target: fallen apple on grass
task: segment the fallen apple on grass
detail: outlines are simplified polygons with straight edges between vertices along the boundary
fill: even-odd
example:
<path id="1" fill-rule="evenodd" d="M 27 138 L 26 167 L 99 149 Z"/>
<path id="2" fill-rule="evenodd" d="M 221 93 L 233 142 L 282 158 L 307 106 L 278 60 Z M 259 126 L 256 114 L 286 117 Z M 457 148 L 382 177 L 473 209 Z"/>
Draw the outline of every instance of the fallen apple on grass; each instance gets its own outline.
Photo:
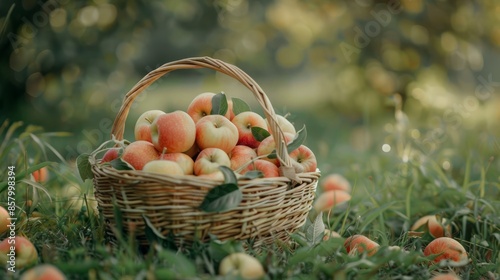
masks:
<path id="1" fill-rule="evenodd" d="M 63 273 L 56 267 L 50 264 L 41 264 L 27 270 L 21 275 L 20 280 L 63 280 L 67 279 Z"/>
<path id="2" fill-rule="evenodd" d="M 468 264 L 468 255 L 464 247 L 457 241 L 451 238 L 447 237 L 439 237 L 430 242 L 424 249 L 424 255 L 427 256 L 436 255 L 432 260 L 433 263 L 439 263 L 442 261 L 446 261 L 450 264 L 454 266 L 462 266 Z"/>
<path id="3" fill-rule="evenodd" d="M 38 170 L 34 171 L 32 174 L 34 181 L 40 183 L 46 182 L 48 179 L 48 171 L 47 167 L 43 167 Z"/>
<path id="4" fill-rule="evenodd" d="M 347 238 L 344 243 L 344 246 L 348 254 L 351 255 L 361 254 L 366 252 L 368 256 L 371 256 L 376 253 L 380 245 L 376 242 L 363 235 L 354 235 Z"/>
<path id="5" fill-rule="evenodd" d="M 8 225 L 11 223 L 10 218 L 9 212 L 4 207 L 0 206 L 0 235 L 8 231 L 9 229 Z"/>
<path id="6" fill-rule="evenodd" d="M 411 236 L 421 236 L 424 232 L 428 232 L 435 238 L 447 236 L 445 237 L 451 237 L 451 225 L 449 224 L 445 225 L 447 220 L 443 218 L 439 222 L 436 215 L 427 215 L 420 218 L 414 223 L 410 229 L 412 231 L 408 234 Z"/>
<path id="7" fill-rule="evenodd" d="M 456 273 L 451 272 L 449 273 L 440 273 L 433 276 L 430 280 L 460 280 L 462 279 L 455 274 Z"/>
<path id="8" fill-rule="evenodd" d="M 320 182 L 320 188 L 324 191 L 337 190 L 341 190 L 350 193 L 351 191 L 351 186 L 348 180 L 343 176 L 340 174 L 335 173 L 325 176 Z"/>
<path id="9" fill-rule="evenodd" d="M 163 114 L 158 116 L 151 125 L 151 138 L 155 148 L 160 152 L 164 152 L 165 148 L 167 153 L 184 152 L 190 149 L 195 142 L 196 136 L 196 129 L 195 124 L 191 117 L 184 111 L 177 110 L 173 112 Z"/>
<path id="10" fill-rule="evenodd" d="M 334 191 L 329 191 L 321 193 L 316 200 L 313 205 L 314 210 L 318 213 L 328 211 L 333 208 L 340 204 L 344 203 L 350 200 L 352 196 L 348 193 L 344 191 L 336 190 L 332 190 Z"/>
<path id="11" fill-rule="evenodd" d="M 11 261 L 17 269 L 23 268 L 38 262 L 38 254 L 36 249 L 34 245 L 27 238 L 20 236 L 9 237 L 4 239 L 0 244 L 0 263 L 5 264 L 11 266 Z"/>
<path id="12" fill-rule="evenodd" d="M 152 142 L 151 133 L 151 125 L 156 118 L 157 117 L 163 114 L 165 114 L 166 113 L 160 110 L 149 110 L 140 115 L 140 116 L 137 120 L 134 129 L 134 133 L 135 139 L 136 141 L 141 140 Z"/>
<path id="13" fill-rule="evenodd" d="M 265 276 L 265 272 L 260 262 L 255 258 L 247 254 L 243 253 L 234 253 L 225 257 L 221 262 L 219 268 L 219 275 L 225 276 L 240 277 L 244 279 L 259 279 Z"/>

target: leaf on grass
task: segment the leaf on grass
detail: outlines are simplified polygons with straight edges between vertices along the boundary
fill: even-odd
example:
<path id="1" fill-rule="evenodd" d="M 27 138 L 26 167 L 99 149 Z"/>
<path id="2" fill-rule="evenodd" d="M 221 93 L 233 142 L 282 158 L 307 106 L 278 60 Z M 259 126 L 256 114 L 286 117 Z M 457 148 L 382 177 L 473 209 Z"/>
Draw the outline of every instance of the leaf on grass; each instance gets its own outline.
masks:
<path id="1" fill-rule="evenodd" d="M 117 170 L 134 170 L 134 168 L 127 162 L 118 157 L 118 158 L 115 159 L 109 162 L 111 166 Z"/>
<path id="2" fill-rule="evenodd" d="M 206 212 L 221 212 L 229 210 L 234 208 L 238 206 L 242 199 L 242 192 L 236 184 L 232 183 L 227 184 L 225 183 L 215 187 L 208 192 L 200 206 L 200 209 Z"/>
<path id="3" fill-rule="evenodd" d="M 76 160 L 76 164 L 79 172 L 79 174 L 83 181 L 87 179 L 91 179 L 93 178 L 93 174 L 91 169 L 91 165 L 89 161 L 89 159 L 90 155 L 85 153 L 80 155 L 79 155 Z"/>
<path id="4" fill-rule="evenodd" d="M 222 92 L 217 94 L 212 97 L 212 107 L 211 114 L 216 115 L 216 114 L 220 115 L 224 115 L 227 113 L 228 107 L 227 99 L 225 93 Z"/>
<path id="5" fill-rule="evenodd" d="M 254 126 L 256 127 L 251 127 L 251 131 L 253 136 L 256 140 L 260 142 L 264 140 L 266 138 L 270 136 L 270 134 L 266 129 L 259 127 Z"/>
<path id="6" fill-rule="evenodd" d="M 287 152 L 289 153 L 300 147 L 304 142 L 307 136 L 307 131 L 305 125 L 296 133 L 296 134 L 294 138 L 291 142 L 287 144 Z M 268 158 L 272 159 L 277 157 L 276 150 L 274 150 L 270 155 L 269 153 Z"/>
<path id="7" fill-rule="evenodd" d="M 325 230 L 325 226 L 324 224 L 322 215 L 321 214 L 316 216 L 316 218 L 313 223 L 310 224 L 306 230 L 306 238 L 310 244 L 316 244 L 320 242 L 323 238 Z"/>
<path id="8" fill-rule="evenodd" d="M 236 98 L 232 97 L 234 98 L 231 98 L 233 105 L 232 109 L 234 114 L 234 115 L 238 115 L 240 113 L 248 111 L 251 111 L 251 109 L 249 105 L 244 101 L 242 99 Z"/>
<path id="9" fill-rule="evenodd" d="M 246 179 L 250 180 L 258 178 L 263 178 L 264 176 L 262 171 L 258 170 L 250 170 L 252 171 L 248 171 L 239 179 Z"/>

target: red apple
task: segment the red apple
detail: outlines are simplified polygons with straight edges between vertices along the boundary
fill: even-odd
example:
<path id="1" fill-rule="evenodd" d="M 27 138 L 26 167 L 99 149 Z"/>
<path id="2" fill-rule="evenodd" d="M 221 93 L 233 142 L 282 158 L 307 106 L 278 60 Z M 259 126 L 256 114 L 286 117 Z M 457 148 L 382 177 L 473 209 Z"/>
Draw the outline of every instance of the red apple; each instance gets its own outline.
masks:
<path id="1" fill-rule="evenodd" d="M 174 161 L 168 160 L 152 160 L 154 161 L 150 161 L 144 165 L 142 171 L 147 172 L 160 174 L 175 175 L 184 175 L 184 171 L 178 163 Z"/>
<path id="2" fill-rule="evenodd" d="M 230 167 L 231 163 L 228 155 L 222 150 L 218 148 L 206 148 L 201 151 L 196 159 L 194 163 L 194 175 L 209 174 L 218 171 L 220 171 L 218 167 L 221 166 L 225 166 Z"/>
<path id="3" fill-rule="evenodd" d="M 374 241 L 365 236 L 361 235 L 354 235 L 352 236 L 347 238 L 344 243 L 344 247 L 345 247 L 348 254 L 353 255 L 360 253 L 367 252 L 367 256 L 371 256 L 376 253 L 380 245 Z"/>
<path id="4" fill-rule="evenodd" d="M 151 136 L 151 132 L 150 127 L 154 120 L 154 119 L 160 115 L 164 114 L 166 113 L 160 110 L 151 110 L 144 112 L 137 120 L 134 129 L 135 140 L 143 140 L 147 141 L 152 142 Z"/>
<path id="5" fill-rule="evenodd" d="M 198 146 L 201 150 L 208 148 L 218 148 L 222 150 L 226 153 L 229 153 L 236 145 L 238 141 L 238 131 L 235 125 L 225 117 L 220 115 L 207 115 L 199 120 L 196 124 L 196 142 Z"/>
<path id="6" fill-rule="evenodd" d="M 249 167 L 240 174 L 243 174 L 243 176 L 246 172 L 254 170 L 258 170 L 262 172 L 263 173 L 263 177 L 267 178 L 276 177 L 280 177 L 280 172 L 279 167 L 278 167 L 274 164 L 268 161 L 261 159 L 257 159 L 259 160 L 256 160 L 248 166 Z"/>
<path id="7" fill-rule="evenodd" d="M 444 226 L 446 219 L 438 220 L 436 215 L 427 215 L 420 218 L 414 223 L 410 229 L 411 230 L 410 235 L 415 235 L 417 236 L 422 234 L 425 232 L 429 232 L 434 238 L 446 236 L 447 237 L 451 237 L 451 225 Z M 424 231 L 417 231 L 422 230 Z"/>
<path id="8" fill-rule="evenodd" d="M 349 193 L 351 192 L 351 186 L 349 182 L 345 177 L 340 174 L 331 174 L 324 177 L 324 178 L 320 183 L 320 187 L 321 187 L 323 191 L 336 190 L 341 190 L 345 191 Z"/>
<path id="9" fill-rule="evenodd" d="M 165 160 L 170 160 L 176 162 L 182 169 L 185 175 L 192 175 L 194 171 L 193 172 L 194 164 L 194 160 L 188 155 L 184 153 L 168 153 L 160 156 L 160 159 Z"/>
<path id="10" fill-rule="evenodd" d="M 263 117 L 258 114 L 254 112 L 248 111 L 240 113 L 234 117 L 231 121 L 236 127 L 238 131 L 238 140 L 237 145 L 243 145 L 248 146 L 252 148 L 257 148 L 261 142 L 254 138 L 252 131 L 252 127 L 259 127 L 263 129 L 267 130 L 267 126 L 266 122 Z"/>
<path id="11" fill-rule="evenodd" d="M 438 263 L 443 260 L 447 261 L 454 264 L 455 266 L 466 265 L 468 262 L 468 256 L 466 251 L 464 247 L 457 241 L 451 238 L 447 237 L 439 237 L 430 242 L 424 249 L 424 256 L 436 255 L 433 260 L 434 263 Z"/>
<path id="12" fill-rule="evenodd" d="M 15 269 L 20 269 L 33 264 L 38 261 L 38 254 L 36 249 L 32 243 L 27 238 L 20 236 L 10 236 L 4 239 L 0 244 L 0 263 L 5 264 L 9 266 L 15 265 Z"/>
<path id="13" fill-rule="evenodd" d="M 315 172 L 317 167 L 317 162 L 316 158 L 314 154 L 307 146 L 303 145 L 300 146 L 289 154 L 291 159 L 293 160 L 301 166 L 300 171 L 305 172 Z"/>
<path id="14" fill-rule="evenodd" d="M 327 211 L 342 203 L 349 201 L 351 199 L 351 195 L 348 193 L 343 191 L 337 190 L 333 190 L 335 191 L 329 191 L 321 193 L 316 200 L 313 205 L 313 207 L 317 213 Z"/>
<path id="15" fill-rule="evenodd" d="M 40 183 L 45 182 L 48 180 L 48 171 L 47 167 L 43 167 L 38 170 L 37 170 L 32 173 L 34 180 L 35 181 Z"/>
<path id="16" fill-rule="evenodd" d="M 192 120 L 196 123 L 203 117 L 211 114 L 212 108 L 212 98 L 217 94 L 210 92 L 206 92 L 200 94 L 193 99 L 189 105 L 186 112 L 191 116 Z M 224 116 L 229 119 L 232 111 L 228 108 L 228 110 Z M 229 108 L 229 100 L 228 102 L 228 106 Z"/>
<path id="17" fill-rule="evenodd" d="M 9 230 L 9 224 L 11 224 L 10 217 L 9 213 L 4 207 L 0 206 L 0 235 Z"/>
<path id="18" fill-rule="evenodd" d="M 42 264 L 34 267 L 26 271 L 21 275 L 20 280 L 65 280 L 67 279 L 63 273 L 56 267 L 50 264 Z"/>
<path id="19" fill-rule="evenodd" d="M 155 148 L 153 144 L 147 141 L 141 140 L 130 143 L 127 147 L 126 145 L 122 155 L 122 160 L 130 164 L 133 168 L 137 170 L 141 170 L 146 163 L 150 161 L 159 159 L 160 154 Z"/>
<path id="20" fill-rule="evenodd" d="M 269 136 L 263 140 L 262 141 L 257 148 L 257 155 L 259 156 L 263 156 L 268 155 L 274 151 L 276 147 L 276 145 L 273 136 L 271 136 L 273 135 Z M 288 144 L 289 143 L 294 139 L 295 135 L 288 133 L 284 133 L 285 140 Z M 280 165 L 280 164 L 277 158 L 270 159 L 266 157 L 264 159 L 269 161 L 273 163 L 278 166 Z"/>
<path id="21" fill-rule="evenodd" d="M 257 154 L 254 149 L 251 148 L 247 146 L 242 145 L 238 145 L 233 148 L 229 154 L 229 157 L 231 161 L 231 169 L 236 171 L 238 169 L 246 164 L 250 163 L 251 160 L 257 157 Z M 245 167 L 240 172 L 247 169 L 248 165 Z"/>
<path id="22" fill-rule="evenodd" d="M 220 275 L 228 277 L 231 279 L 261 279 L 265 276 L 265 272 L 260 262 L 255 258 L 245 253 L 233 253 L 222 259 L 219 267 L 219 271 Z"/>
<path id="23" fill-rule="evenodd" d="M 229 116 L 226 116 L 230 119 L 228 120 L 232 120 L 235 116 L 235 115 L 233 111 L 233 103 L 232 99 L 229 99 L 227 100 L 228 104 L 228 108 Z"/>
<path id="24" fill-rule="evenodd" d="M 278 125 L 284 133 L 289 133 L 294 135 L 296 134 L 296 130 L 292 123 L 282 115 L 275 115 L 276 120 Z M 268 124 L 269 127 L 269 123 L 266 118 L 266 121 Z"/>
<path id="25" fill-rule="evenodd" d="M 173 112 L 160 115 L 154 120 L 151 126 L 151 130 L 152 142 L 158 151 L 163 152 L 165 148 L 167 153 L 184 152 L 190 149 L 195 142 L 196 136 L 196 129 L 195 124 L 189 115 L 185 112 L 178 110 Z"/>
<path id="26" fill-rule="evenodd" d="M 101 163 L 109 162 L 119 157 L 119 155 L 121 148 L 110 148 L 110 149 L 106 151 L 102 158 L 100 162 Z"/>

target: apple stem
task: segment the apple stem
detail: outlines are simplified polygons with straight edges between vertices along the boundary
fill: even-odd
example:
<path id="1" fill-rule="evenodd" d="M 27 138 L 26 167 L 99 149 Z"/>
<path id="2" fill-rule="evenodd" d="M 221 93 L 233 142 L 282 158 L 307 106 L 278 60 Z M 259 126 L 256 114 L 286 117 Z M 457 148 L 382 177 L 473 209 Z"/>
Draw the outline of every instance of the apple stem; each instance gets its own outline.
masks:
<path id="1" fill-rule="evenodd" d="M 160 159 L 163 159 L 163 156 L 167 153 L 167 149 L 168 148 L 164 147 L 160 156 Z"/>

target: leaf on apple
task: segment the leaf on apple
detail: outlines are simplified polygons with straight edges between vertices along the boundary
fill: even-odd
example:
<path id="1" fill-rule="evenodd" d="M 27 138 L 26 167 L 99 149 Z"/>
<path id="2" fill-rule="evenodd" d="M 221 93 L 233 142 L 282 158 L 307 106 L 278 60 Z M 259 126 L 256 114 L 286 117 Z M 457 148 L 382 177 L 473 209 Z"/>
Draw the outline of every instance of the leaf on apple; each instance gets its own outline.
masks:
<path id="1" fill-rule="evenodd" d="M 263 178 L 264 176 L 262 171 L 258 170 L 252 170 L 247 172 L 239 179 L 246 179 L 250 180 L 258 178 Z"/>
<path id="2" fill-rule="evenodd" d="M 287 152 L 289 153 L 293 151 L 301 146 L 305 140 L 307 136 L 307 133 L 305 125 L 296 133 L 296 134 L 294 138 L 287 146 Z M 268 158 L 272 159 L 277 157 L 276 150 L 275 150 L 269 154 Z"/>
<path id="3" fill-rule="evenodd" d="M 117 158 L 109 162 L 110 165 L 117 170 L 134 170 L 134 169 L 129 163 L 125 161 L 121 158 Z"/>
<path id="4" fill-rule="evenodd" d="M 222 92 L 217 94 L 212 97 L 212 107 L 211 114 L 214 115 L 223 115 L 223 116 L 227 113 L 228 107 L 227 97 L 226 97 L 225 93 Z"/>
<path id="5" fill-rule="evenodd" d="M 231 98 L 231 99 L 233 103 L 233 111 L 234 115 L 238 115 L 240 113 L 248 111 L 251 111 L 251 109 L 249 105 L 243 100 L 238 98 L 233 98 L 235 97 Z"/>
<path id="6" fill-rule="evenodd" d="M 229 168 L 225 166 L 220 166 L 219 168 L 223 174 L 225 179 L 224 183 L 215 187 L 208 192 L 200 206 L 200 209 L 206 212 L 221 212 L 229 210 L 234 208 L 238 206 L 242 199 L 242 193 L 237 184 L 237 179 L 234 171 Z"/>
<path id="7" fill-rule="evenodd" d="M 266 138 L 270 136 L 270 133 L 265 129 L 260 127 L 254 126 L 255 127 L 251 127 L 251 131 L 253 136 L 256 140 L 260 142 L 264 140 Z"/>
<path id="8" fill-rule="evenodd" d="M 89 161 L 90 154 L 88 154 L 84 153 L 79 155 L 76 160 L 76 163 L 79 174 L 83 181 L 87 179 L 91 179 L 93 178 L 93 174 L 91 169 L 91 165 Z"/>

